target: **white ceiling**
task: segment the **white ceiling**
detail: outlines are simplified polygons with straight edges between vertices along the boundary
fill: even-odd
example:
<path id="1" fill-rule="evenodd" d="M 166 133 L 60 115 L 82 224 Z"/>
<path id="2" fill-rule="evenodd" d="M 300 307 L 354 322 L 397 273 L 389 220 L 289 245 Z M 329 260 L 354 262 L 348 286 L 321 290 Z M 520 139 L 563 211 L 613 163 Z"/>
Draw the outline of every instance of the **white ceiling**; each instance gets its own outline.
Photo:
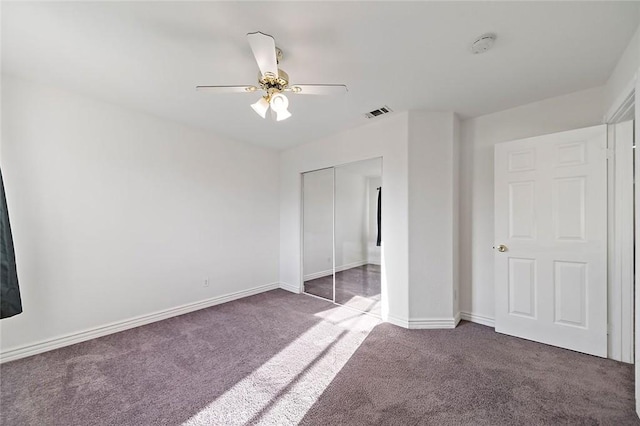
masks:
<path id="1" fill-rule="evenodd" d="M 604 84 L 638 24 L 638 2 L 357 2 L 136 2 L 2 3 L 2 72 L 61 87 L 202 128 L 235 139 L 280 149 L 303 143 L 367 122 L 362 114 L 386 104 L 395 110 L 426 109 L 455 111 L 464 117 L 486 114 L 525 103 Z M 278 123 L 259 118 L 248 105 L 257 99 L 257 94 L 213 95 L 194 91 L 196 85 L 255 84 L 258 70 L 246 40 L 246 33 L 260 31 L 273 35 L 286 56 L 279 66 L 289 73 L 292 83 L 346 83 L 350 92 L 342 97 L 290 96 L 291 119 Z M 497 32 L 498 38 L 493 50 L 474 56 L 467 50 L 472 39 L 485 32 Z"/>

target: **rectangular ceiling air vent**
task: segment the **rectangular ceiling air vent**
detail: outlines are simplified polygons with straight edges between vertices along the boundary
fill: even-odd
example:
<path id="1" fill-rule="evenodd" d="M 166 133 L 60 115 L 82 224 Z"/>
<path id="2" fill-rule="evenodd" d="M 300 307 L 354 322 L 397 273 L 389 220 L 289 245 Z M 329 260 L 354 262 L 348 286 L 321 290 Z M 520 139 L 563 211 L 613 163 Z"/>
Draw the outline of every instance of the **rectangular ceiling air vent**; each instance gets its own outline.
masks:
<path id="1" fill-rule="evenodd" d="M 392 110 L 386 105 L 378 109 L 365 113 L 365 117 L 369 119 L 392 112 Z"/>

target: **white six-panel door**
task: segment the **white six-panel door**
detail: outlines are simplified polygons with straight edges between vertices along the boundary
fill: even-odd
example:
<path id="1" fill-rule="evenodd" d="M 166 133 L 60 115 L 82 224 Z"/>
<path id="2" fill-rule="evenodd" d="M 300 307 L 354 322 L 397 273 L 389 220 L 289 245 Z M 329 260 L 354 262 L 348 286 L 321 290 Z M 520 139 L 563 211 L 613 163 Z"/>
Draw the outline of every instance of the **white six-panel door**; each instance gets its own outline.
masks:
<path id="1" fill-rule="evenodd" d="M 593 127 L 497 144 L 495 148 L 495 328 L 498 332 L 603 357 L 607 357 L 607 242 L 606 125 Z"/>

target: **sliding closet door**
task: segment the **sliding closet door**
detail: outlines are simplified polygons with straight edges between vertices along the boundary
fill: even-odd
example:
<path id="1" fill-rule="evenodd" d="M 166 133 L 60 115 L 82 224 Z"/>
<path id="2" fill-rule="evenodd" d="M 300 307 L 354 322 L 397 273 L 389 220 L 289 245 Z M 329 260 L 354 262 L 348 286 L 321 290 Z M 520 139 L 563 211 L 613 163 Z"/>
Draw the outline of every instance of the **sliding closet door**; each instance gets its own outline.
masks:
<path id="1" fill-rule="evenodd" d="M 380 315 L 381 285 L 380 267 L 382 235 L 379 220 L 382 214 L 381 208 L 382 174 L 382 158 L 376 158 L 335 167 L 335 302 L 378 315 Z"/>
<path id="2" fill-rule="evenodd" d="M 333 248 L 334 202 L 333 196 L 334 188 L 334 168 L 329 168 L 303 174 L 303 266 L 304 292 L 334 301 L 334 276 L 333 272 L 334 260 Z"/>

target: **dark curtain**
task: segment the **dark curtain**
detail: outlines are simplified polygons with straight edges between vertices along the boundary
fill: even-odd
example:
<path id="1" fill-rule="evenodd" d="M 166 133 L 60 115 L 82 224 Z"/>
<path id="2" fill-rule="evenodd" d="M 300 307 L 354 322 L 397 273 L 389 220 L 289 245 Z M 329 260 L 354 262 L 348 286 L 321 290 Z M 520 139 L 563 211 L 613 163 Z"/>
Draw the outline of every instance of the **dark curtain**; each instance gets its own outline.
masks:
<path id="1" fill-rule="evenodd" d="M 18 282 L 13 241 L 11 232 L 8 212 L 2 176 L 0 171 L 0 318 L 5 318 L 13 316 L 22 312 L 22 306 Z"/>
<path id="2" fill-rule="evenodd" d="M 382 189 L 380 186 L 378 189 L 377 216 L 377 241 L 376 246 L 381 246 L 381 197 Z"/>

